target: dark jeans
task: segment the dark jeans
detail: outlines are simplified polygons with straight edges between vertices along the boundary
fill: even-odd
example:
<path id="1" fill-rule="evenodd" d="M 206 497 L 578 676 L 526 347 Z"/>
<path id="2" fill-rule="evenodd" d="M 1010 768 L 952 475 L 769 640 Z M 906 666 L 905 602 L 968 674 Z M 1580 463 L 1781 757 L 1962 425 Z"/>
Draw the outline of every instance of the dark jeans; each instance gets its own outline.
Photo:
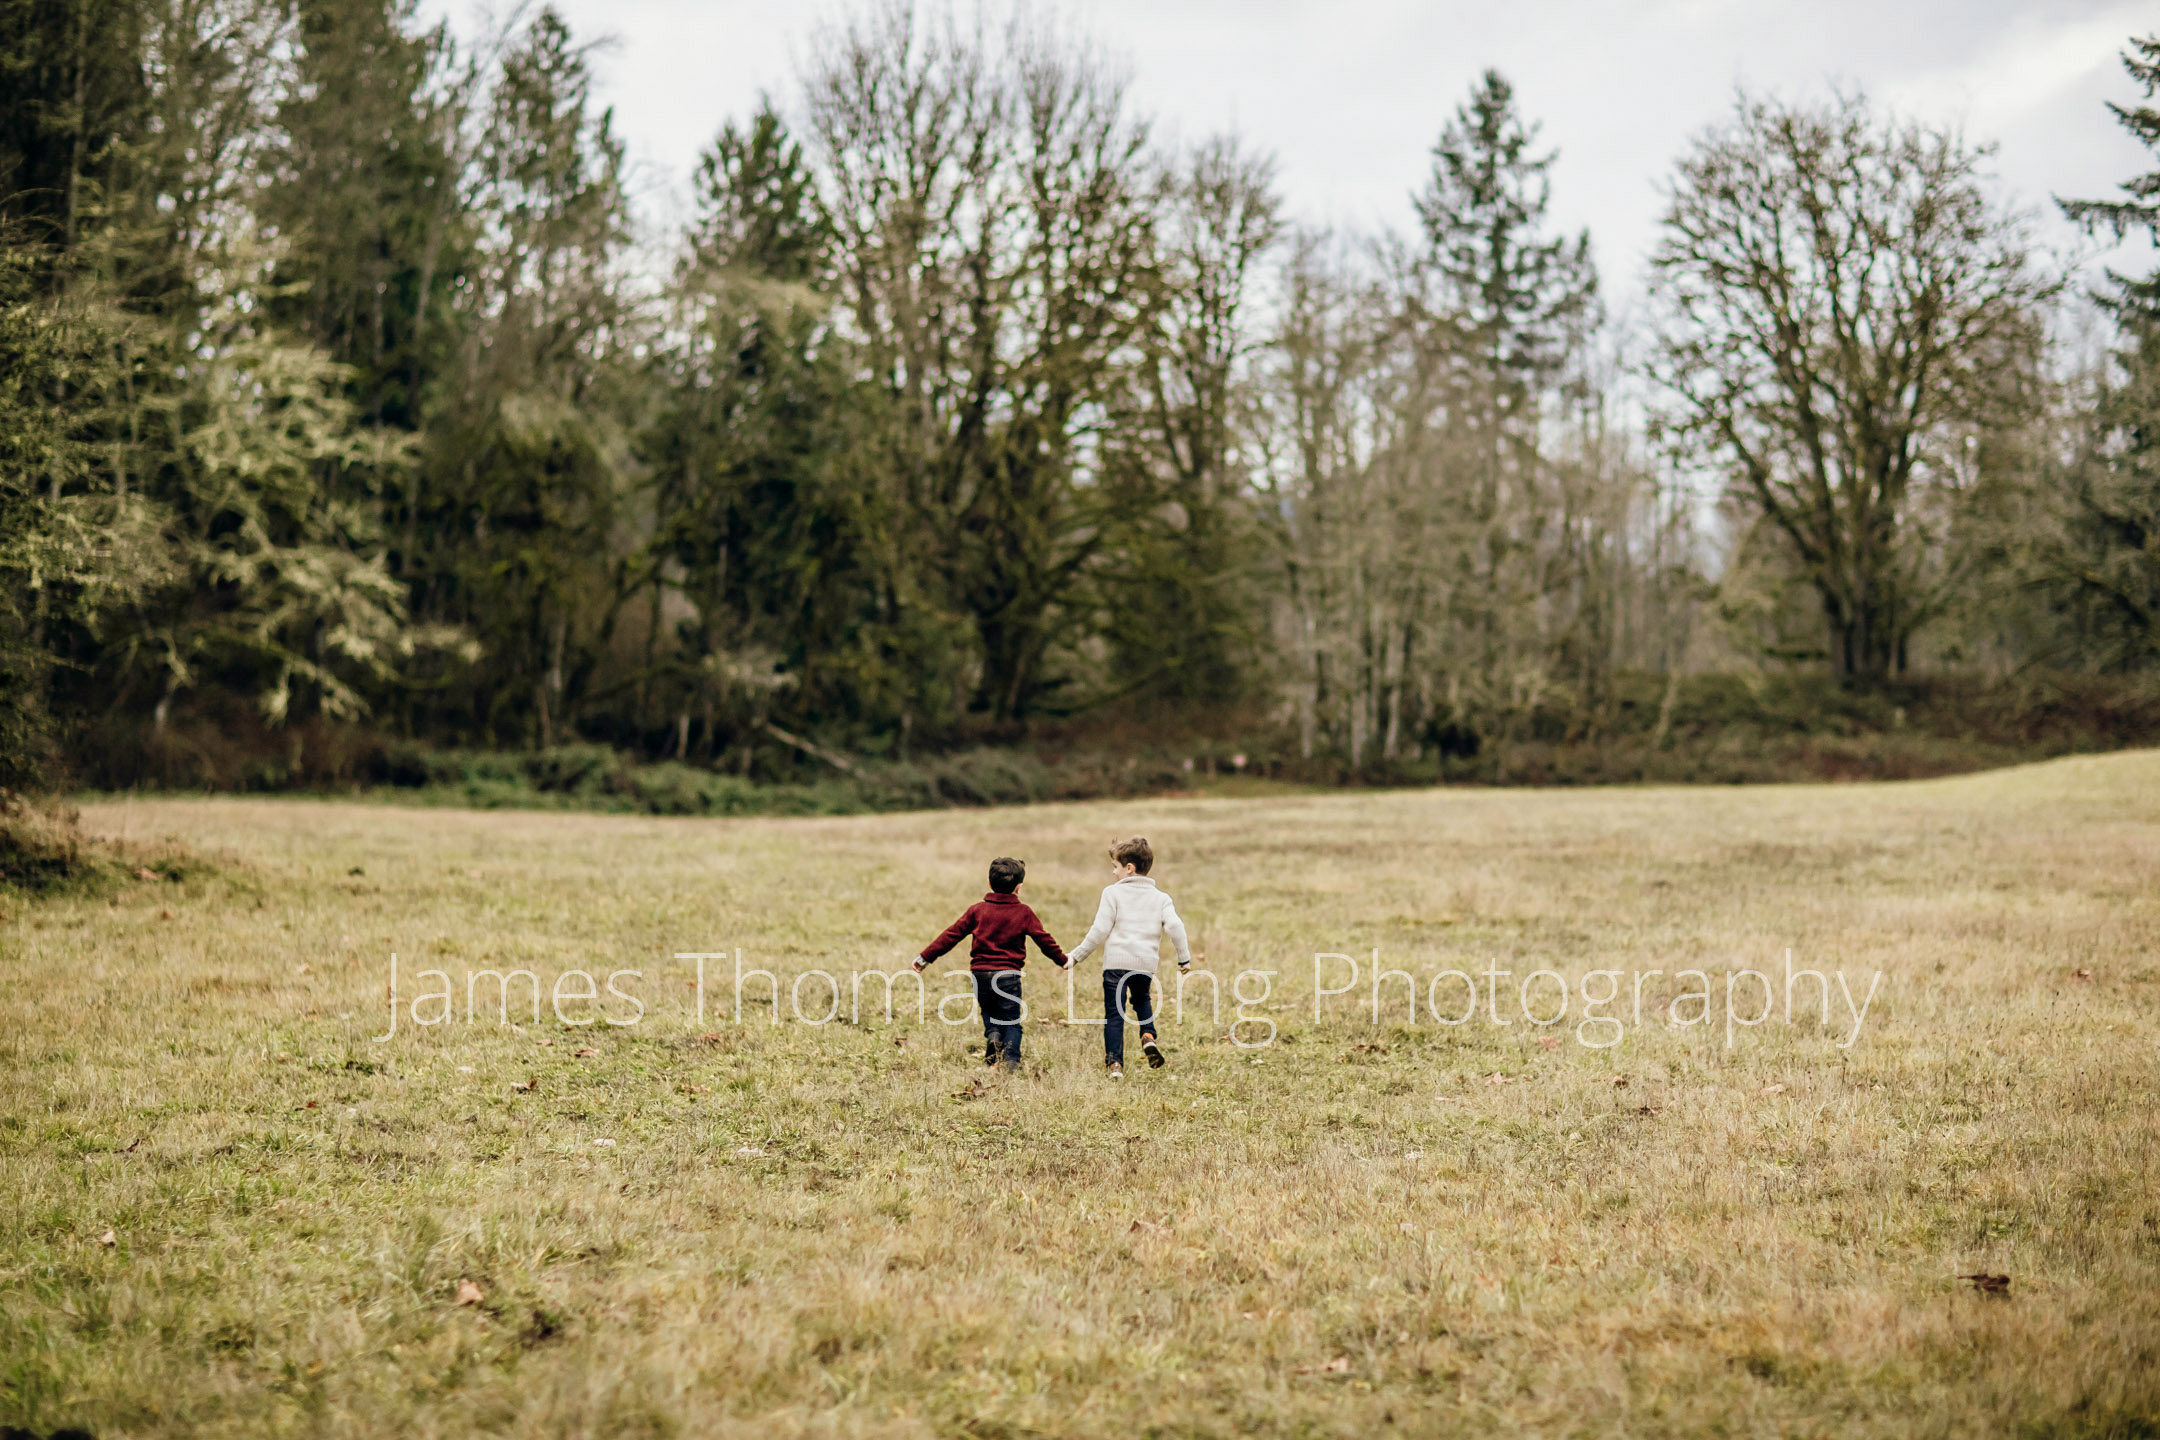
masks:
<path id="1" fill-rule="evenodd" d="M 977 1003 L 982 1017 L 986 1046 L 1007 1065 L 1019 1066 L 1022 1054 L 1022 974 L 1018 971 L 974 971 L 973 976 Z"/>
<path id="2" fill-rule="evenodd" d="M 1104 1036 L 1106 1063 L 1122 1063 L 1125 1025 L 1125 1001 L 1130 1001 L 1143 1039 L 1156 1036 L 1156 1016 L 1152 1001 L 1153 977 L 1145 973 L 1123 970 L 1105 970 L 1102 975 L 1105 1012 Z"/>

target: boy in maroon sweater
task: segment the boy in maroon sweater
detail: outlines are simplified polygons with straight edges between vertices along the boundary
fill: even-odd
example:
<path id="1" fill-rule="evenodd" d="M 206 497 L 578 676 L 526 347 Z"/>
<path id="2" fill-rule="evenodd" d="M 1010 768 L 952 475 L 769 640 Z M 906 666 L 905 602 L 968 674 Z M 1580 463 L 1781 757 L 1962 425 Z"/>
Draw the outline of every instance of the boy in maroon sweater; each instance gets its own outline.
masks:
<path id="1" fill-rule="evenodd" d="M 970 965 L 985 1032 L 985 1065 L 1020 1066 L 1024 1009 L 1021 987 L 1027 940 L 1032 939 L 1041 952 L 1062 969 L 1068 964 L 1065 954 L 1034 913 L 1015 893 L 1026 875 L 1023 862 L 1001 856 L 991 862 L 988 872 L 990 891 L 924 949 L 913 965 L 918 973 L 955 946 L 963 936 L 973 935 Z"/>

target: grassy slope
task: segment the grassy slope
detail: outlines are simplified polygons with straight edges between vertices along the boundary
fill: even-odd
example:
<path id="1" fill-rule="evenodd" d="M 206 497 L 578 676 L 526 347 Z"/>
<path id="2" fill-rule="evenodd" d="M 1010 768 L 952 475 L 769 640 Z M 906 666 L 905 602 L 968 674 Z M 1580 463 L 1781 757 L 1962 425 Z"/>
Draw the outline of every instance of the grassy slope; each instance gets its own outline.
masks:
<path id="1" fill-rule="evenodd" d="M 7 909 L 0 980 L 0 1421 L 133 1434 L 1178 1434 L 1571 1433 L 2152 1435 L 2160 1411 L 2159 752 L 1895 786 L 1574 792 L 1456 791 L 1116 804 L 830 820 L 703 822 L 212 800 L 97 805 L 90 826 L 228 856 L 222 876 Z M 970 1029 L 695 1025 L 665 953 L 736 945 L 779 970 L 892 965 L 975 895 L 989 854 L 1030 859 L 1029 899 L 1068 940 L 1085 928 L 1106 838 L 1143 827 L 1216 970 L 1274 966 L 1286 1035 L 1257 1065 L 1197 1022 L 1172 1033 L 1173 1069 L 1105 1088 L 1091 1031 L 1030 1027 L 1040 1073 L 975 1092 Z M 1847 1052 L 1810 1026 L 1740 1038 L 1648 1028 L 1614 1051 L 1537 1047 L 1524 1027 L 1374 1031 L 1347 1007 L 1312 1022 L 1309 953 L 1375 947 L 1402 968 L 1763 966 L 1790 944 L 1805 962 L 1890 974 L 1863 1039 Z M 444 966 L 645 967 L 653 1014 L 633 1030 L 452 1027 L 373 1048 L 387 952 Z M 2010 1300 L 1984 1301 L 1952 1277 L 1981 1268 L 2014 1276 Z"/>

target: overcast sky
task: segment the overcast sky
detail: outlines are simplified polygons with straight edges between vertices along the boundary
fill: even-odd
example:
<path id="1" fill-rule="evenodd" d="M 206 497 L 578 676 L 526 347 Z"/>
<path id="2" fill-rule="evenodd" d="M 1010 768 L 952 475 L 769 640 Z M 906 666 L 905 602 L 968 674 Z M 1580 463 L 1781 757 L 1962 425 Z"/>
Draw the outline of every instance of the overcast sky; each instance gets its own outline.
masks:
<path id="1" fill-rule="evenodd" d="M 1801 97 L 1851 85 L 1912 116 L 1964 125 L 1969 138 L 2000 143 L 1994 168 L 2009 199 L 2050 213 L 2042 235 L 2067 248 L 2074 238 L 2053 216 L 2049 196 L 2100 196 L 2153 162 L 2102 107 L 2138 99 L 2117 58 L 2128 36 L 2160 30 L 2155 0 L 1357 0 L 1065 0 L 1053 7 L 1130 64 L 1136 100 L 1172 134 L 1191 140 L 1229 128 L 1278 157 L 1282 189 L 1295 218 L 1358 230 L 1407 226 L 1434 137 L 1485 66 L 1499 67 L 1560 157 L 1554 173 L 1554 215 L 1567 228 L 1588 227 L 1611 297 L 1624 308 L 1655 232 L 1661 181 L 1690 137 L 1728 111 L 1736 84 Z M 743 116 L 766 91 L 789 103 L 815 27 L 845 9 L 847 0 L 554 0 L 581 36 L 613 38 L 597 59 L 603 94 L 629 144 L 648 216 L 677 215 L 696 154 L 726 118 Z M 465 0 L 435 0 L 432 7 L 468 20 Z M 2121 259 L 2149 269 L 2143 246 Z"/>

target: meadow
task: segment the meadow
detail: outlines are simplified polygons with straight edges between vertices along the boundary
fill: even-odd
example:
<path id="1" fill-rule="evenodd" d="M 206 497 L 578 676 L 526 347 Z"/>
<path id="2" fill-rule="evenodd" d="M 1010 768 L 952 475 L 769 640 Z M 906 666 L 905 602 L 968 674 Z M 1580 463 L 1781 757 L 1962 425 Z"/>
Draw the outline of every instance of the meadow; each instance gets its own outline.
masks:
<path id="1" fill-rule="evenodd" d="M 1574 1435 L 2155 1437 L 2160 1415 L 2160 751 L 1897 784 L 1546 791 L 1456 789 L 1162 799 L 860 817 L 734 820 L 431 810 L 298 800 L 114 799 L 85 806 L 85 824 L 144 857 L 143 876 L 106 891 L 0 903 L 0 1424 L 121 1436 L 1171 1436 Z M 993 854 L 1028 860 L 1027 898 L 1068 944 L 1086 929 L 1111 838 L 1145 832 L 1226 1001 L 1218 1016 L 1191 989 L 1164 1068 L 1104 1079 L 1098 1029 L 1066 1023 L 1063 976 L 1032 962 L 1027 1067 L 986 1073 L 976 1026 L 826 1009 L 817 971 L 895 970 L 980 891 Z M 1364 989 L 1315 1001 L 1314 952 L 1412 973 L 1551 970 L 1576 991 L 1567 1018 L 1539 1027 L 1511 1008 L 1452 1027 L 1459 987 L 1370 1014 Z M 1798 1009 L 1728 1033 L 1721 1006 L 1733 971 L 1782 972 L 1793 964 L 1880 985 L 1862 1023 Z M 1646 978 L 1617 1045 L 1582 1029 L 1581 987 L 1600 969 Z M 466 1019 L 468 972 L 523 968 L 550 988 L 542 1020 L 491 995 Z M 1272 969 L 1256 1021 L 1232 1035 L 1231 977 Z M 733 1013 L 734 954 L 779 978 L 778 1023 L 757 980 Z M 447 1022 L 416 1024 L 422 970 L 449 977 Z M 1688 969 L 1715 991 L 1718 1023 L 1685 1024 Z M 958 955 L 931 971 L 930 1004 L 960 986 Z M 390 1039 L 387 982 L 397 954 L 403 1012 Z M 684 952 L 711 952 L 702 1005 Z M 1100 1015 L 1089 965 L 1073 1019 Z"/>

